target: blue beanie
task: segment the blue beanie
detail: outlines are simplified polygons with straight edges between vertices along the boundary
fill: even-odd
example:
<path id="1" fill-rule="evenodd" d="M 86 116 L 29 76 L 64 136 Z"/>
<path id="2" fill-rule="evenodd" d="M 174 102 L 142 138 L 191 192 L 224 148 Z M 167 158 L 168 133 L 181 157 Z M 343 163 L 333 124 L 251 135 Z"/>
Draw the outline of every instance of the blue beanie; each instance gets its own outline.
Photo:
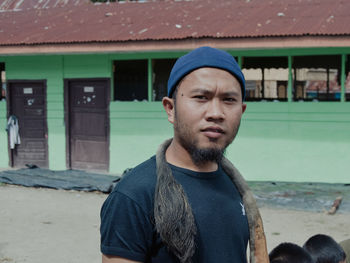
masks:
<path id="1" fill-rule="evenodd" d="M 200 47 L 179 58 L 176 62 L 172 69 L 168 82 L 168 97 L 172 96 L 173 92 L 180 81 L 182 79 L 191 72 L 199 68 L 206 67 L 212 67 L 222 69 L 227 71 L 233 75 L 239 82 L 241 86 L 242 96 L 242 100 L 244 100 L 245 94 L 245 81 L 244 76 L 238 64 L 232 55 L 224 51 L 217 49 L 209 47 Z"/>

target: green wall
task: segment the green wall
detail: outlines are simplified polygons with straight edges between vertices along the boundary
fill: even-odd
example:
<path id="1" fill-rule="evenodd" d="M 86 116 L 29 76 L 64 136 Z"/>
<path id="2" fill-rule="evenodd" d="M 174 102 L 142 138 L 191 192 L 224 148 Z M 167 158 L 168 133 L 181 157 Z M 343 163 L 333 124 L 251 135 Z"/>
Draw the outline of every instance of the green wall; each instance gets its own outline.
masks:
<path id="1" fill-rule="evenodd" d="M 238 136 L 227 152 L 227 157 L 232 160 L 248 180 L 305 181 L 339 183 L 350 183 L 348 168 L 350 161 L 350 102 L 250 102 L 244 115 Z M 0 61 L 5 62 L 7 80 L 26 79 L 47 79 L 47 101 L 49 164 L 51 169 L 57 170 L 66 169 L 66 141 L 65 134 L 63 94 L 64 79 L 81 78 L 110 78 L 113 84 L 112 61 L 116 59 L 135 59 L 170 58 L 180 56 L 183 52 L 166 53 L 155 52 L 141 54 L 133 53 L 90 55 L 10 56 L 0 57 Z M 160 102 L 121 102 L 111 101 L 110 106 L 110 173 L 120 173 L 127 168 L 133 167 L 154 154 L 159 144 L 164 140 L 172 136 L 172 127 L 167 118 Z M 0 141 L 7 142 L 7 136 L 5 131 L 6 119 L 6 103 L 3 99 L 0 103 Z M 2 143 L 0 150 L 0 168 L 8 167 L 7 143 Z M 259 55 L 271 55 L 269 50 L 259 51 L 247 51 L 232 52 L 240 57 L 248 54 Z M 291 50 L 275 53 L 281 55 L 289 54 Z M 344 53 L 350 53 L 350 49 L 337 51 Z M 307 49 L 299 52 L 307 54 Z M 338 50 L 330 49 L 332 54 Z M 325 53 L 324 49 L 317 53 Z M 298 52 L 294 50 L 293 55 Z"/>
<path id="2" fill-rule="evenodd" d="M 111 171 L 121 172 L 127 168 L 135 167 L 134 166 L 155 154 L 158 146 L 162 141 L 172 136 L 172 127 L 168 124 L 166 115 L 160 102 L 139 102 L 135 103 L 131 102 L 112 102 L 110 106 L 111 135 L 110 154 L 110 167 Z"/>
<path id="3" fill-rule="evenodd" d="M 321 102 L 317 103 L 257 102 L 255 103 L 248 103 L 237 138 L 227 151 L 227 156 L 240 170 L 248 180 L 300 181 L 339 183 L 349 183 L 348 166 L 350 162 L 350 103 L 331 103 Z M 163 140 L 172 136 L 172 128 L 160 103 L 131 103 L 113 102 L 110 107 L 111 111 L 111 171 L 120 172 L 129 167 L 133 167 L 154 154 L 158 146 Z"/>
<path id="4" fill-rule="evenodd" d="M 48 136 L 48 144 L 49 166 L 53 169 L 65 169 L 65 134 L 63 118 L 63 82 L 62 67 L 63 69 L 62 58 L 59 56 L 20 56 L 16 57 L 8 57 L 5 62 L 7 80 L 47 80 L 47 114 Z"/>
<path id="5" fill-rule="evenodd" d="M 302 181 L 340 183 L 349 183 L 350 179 L 348 167 L 350 160 L 350 103 L 329 103 L 325 102 L 313 103 L 286 103 L 249 103 L 241 127 L 237 140 L 229 150 L 228 156 L 233 160 L 248 180 Z"/>
<path id="6" fill-rule="evenodd" d="M 7 167 L 8 167 L 9 163 L 8 152 L 7 134 L 5 130 L 7 125 L 6 114 L 6 102 L 5 100 L 1 100 L 0 103 L 0 142 L 1 140 L 0 149 L 0 169 Z"/>

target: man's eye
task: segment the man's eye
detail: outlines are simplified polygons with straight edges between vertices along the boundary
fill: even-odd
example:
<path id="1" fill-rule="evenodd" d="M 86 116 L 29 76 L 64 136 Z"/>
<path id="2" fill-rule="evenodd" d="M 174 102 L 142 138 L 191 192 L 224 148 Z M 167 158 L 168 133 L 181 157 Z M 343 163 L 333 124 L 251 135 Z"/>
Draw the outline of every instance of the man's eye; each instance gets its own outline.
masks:
<path id="1" fill-rule="evenodd" d="M 205 100 L 208 98 L 206 96 L 202 95 L 198 95 L 193 97 L 196 99 L 201 100 Z"/>
<path id="2" fill-rule="evenodd" d="M 225 98 L 224 101 L 229 102 L 234 102 L 237 100 L 234 98 Z"/>

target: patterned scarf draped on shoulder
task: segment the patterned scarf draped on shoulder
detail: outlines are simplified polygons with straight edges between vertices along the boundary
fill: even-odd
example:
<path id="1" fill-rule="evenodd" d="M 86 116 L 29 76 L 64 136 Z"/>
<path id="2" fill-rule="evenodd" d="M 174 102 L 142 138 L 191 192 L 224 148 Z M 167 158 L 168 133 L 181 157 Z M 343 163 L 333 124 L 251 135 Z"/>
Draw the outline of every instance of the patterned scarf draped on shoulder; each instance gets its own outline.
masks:
<path id="1" fill-rule="evenodd" d="M 157 171 L 157 181 L 154 200 L 154 216 L 156 229 L 162 240 L 167 246 L 170 251 L 179 259 L 181 263 L 192 263 L 191 259 L 195 252 L 195 236 L 197 231 L 194 217 L 185 192 L 181 185 L 174 179 L 171 169 L 167 163 L 165 153 L 172 140 L 173 139 L 169 139 L 162 144 L 159 148 L 156 155 Z M 262 220 L 254 197 L 247 184 L 237 169 L 224 157 L 221 164 L 225 172 L 230 178 L 237 188 L 242 198 L 244 205 L 248 221 L 250 236 L 249 242 L 250 252 L 250 263 L 268 263 L 269 261 L 265 237 Z"/>

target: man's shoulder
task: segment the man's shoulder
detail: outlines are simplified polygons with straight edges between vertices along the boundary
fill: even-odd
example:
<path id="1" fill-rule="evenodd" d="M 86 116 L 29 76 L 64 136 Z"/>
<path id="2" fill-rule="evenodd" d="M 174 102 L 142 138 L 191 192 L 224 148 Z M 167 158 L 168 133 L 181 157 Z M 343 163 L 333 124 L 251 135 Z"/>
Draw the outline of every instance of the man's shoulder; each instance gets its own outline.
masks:
<path id="1" fill-rule="evenodd" d="M 138 165 L 130 170 L 124 175 L 123 175 L 121 179 L 117 184 L 114 191 L 121 193 L 128 196 L 132 198 L 136 198 L 141 195 L 150 194 L 148 195 L 153 195 L 156 182 L 156 164 L 155 155 L 149 159 Z"/>
<path id="2" fill-rule="evenodd" d="M 130 177 L 131 175 L 134 176 L 142 175 L 145 173 L 155 173 L 156 169 L 156 160 L 155 156 L 153 156 L 151 157 L 145 161 L 139 164 L 133 168 L 129 169 L 128 172 L 122 177 Z"/>

